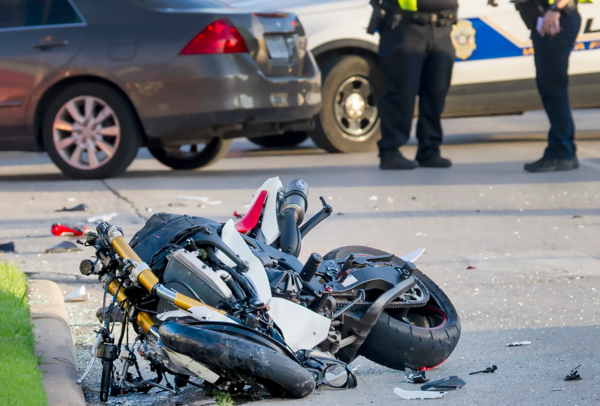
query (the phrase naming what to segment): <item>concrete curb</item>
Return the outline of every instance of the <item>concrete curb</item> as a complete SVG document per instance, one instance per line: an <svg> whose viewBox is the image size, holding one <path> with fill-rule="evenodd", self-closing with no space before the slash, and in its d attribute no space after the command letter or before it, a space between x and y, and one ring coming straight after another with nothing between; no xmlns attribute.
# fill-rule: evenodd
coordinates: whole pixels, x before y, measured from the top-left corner
<svg viewBox="0 0 600 406"><path fill-rule="evenodd" d="M82 389L76 382L77 376L77 362L67 314L62 292L56 283L45 280L30 280L28 284L28 293L31 316L34 327L35 341L35 356L41 356L41 362L39 367L43 375L43 384L48 400L48 406L85 406L86 404Z"/></svg>

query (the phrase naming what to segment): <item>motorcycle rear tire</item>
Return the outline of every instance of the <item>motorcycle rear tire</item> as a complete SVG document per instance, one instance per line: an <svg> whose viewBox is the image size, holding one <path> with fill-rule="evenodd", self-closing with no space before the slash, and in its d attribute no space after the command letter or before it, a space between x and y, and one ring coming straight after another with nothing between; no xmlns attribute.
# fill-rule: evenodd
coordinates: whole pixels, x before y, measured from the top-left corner
<svg viewBox="0 0 600 406"><path fill-rule="evenodd" d="M411 369L432 368L444 362L451 354L459 341L461 330L460 319L452 303L445 293L429 278L417 269L413 274L422 281L430 291L431 297L429 304L432 304L431 309L439 309L445 316L446 322L435 328L425 328L409 324L396 317L403 310L384 310L359 350L359 354L380 365L399 370ZM368 247L360 246L349 246L336 249L325 255L324 260L340 259L352 253L376 256L389 254L383 251ZM400 264L404 262L397 256L391 261Z"/></svg>
<svg viewBox="0 0 600 406"><path fill-rule="evenodd" d="M170 350L189 357L221 376L237 377L246 383L256 382L269 389L273 396L301 398L310 395L315 387L315 378L295 360L258 342L243 338L223 332L175 322L166 322L160 326L159 331L162 343Z"/></svg>

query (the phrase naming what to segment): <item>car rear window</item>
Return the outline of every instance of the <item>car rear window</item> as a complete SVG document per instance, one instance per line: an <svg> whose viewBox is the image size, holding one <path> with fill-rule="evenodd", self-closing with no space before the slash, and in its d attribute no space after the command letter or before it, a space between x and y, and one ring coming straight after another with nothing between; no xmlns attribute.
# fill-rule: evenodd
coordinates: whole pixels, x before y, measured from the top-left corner
<svg viewBox="0 0 600 406"><path fill-rule="evenodd" d="M218 0L146 0L142 2L152 7L160 9L181 9L183 10L188 9L211 8L227 8L228 6L224 3Z"/></svg>

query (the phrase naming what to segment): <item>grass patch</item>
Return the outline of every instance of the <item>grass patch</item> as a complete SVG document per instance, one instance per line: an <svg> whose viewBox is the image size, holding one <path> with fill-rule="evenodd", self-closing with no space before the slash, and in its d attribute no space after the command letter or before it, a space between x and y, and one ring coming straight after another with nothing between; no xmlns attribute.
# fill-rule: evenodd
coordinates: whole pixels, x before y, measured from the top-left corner
<svg viewBox="0 0 600 406"><path fill-rule="evenodd" d="M215 390L214 392L213 390L213 395L215 402L218 406L235 406L235 403L231 396L228 392Z"/></svg>
<svg viewBox="0 0 600 406"><path fill-rule="evenodd" d="M27 298L27 280L24 274L11 264L0 262L0 403L13 406L46 406L47 400L42 384L42 375L38 368L38 360L34 354L34 339Z"/></svg>

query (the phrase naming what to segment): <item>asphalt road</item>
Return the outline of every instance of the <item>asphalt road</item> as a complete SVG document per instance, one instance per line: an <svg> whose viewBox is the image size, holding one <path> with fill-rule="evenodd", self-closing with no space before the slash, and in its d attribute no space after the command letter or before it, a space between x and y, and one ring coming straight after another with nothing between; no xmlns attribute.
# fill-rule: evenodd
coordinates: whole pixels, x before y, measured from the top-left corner
<svg viewBox="0 0 600 406"><path fill-rule="evenodd" d="M62 208L85 202L94 214L117 213L115 221L130 237L152 213L163 211L179 212L226 220L249 203L254 190L268 177L279 176L284 182L303 177L311 187L309 213L315 213L320 207L318 197L323 195L334 208L335 214L305 238L302 258L313 252L325 253L339 246L355 244L368 245L399 254L423 247L428 251L416 264L446 291L460 313L463 328L461 341L451 357L428 375L434 379L456 374L467 381L465 388L430 403L455 405L592 405L600 403L599 298L600 168L600 111L576 111L581 169L564 173L530 174L523 171L523 163L541 157L547 121L542 113L530 113L523 116L445 120L447 143L442 152L455 163L451 169L418 169L408 172L379 172L376 154L329 155L307 142L295 151L265 151L245 141L236 142L228 157L204 171L174 172L156 162L143 149L127 174L105 181L72 181L63 177L44 154L0 153L0 243L14 241L18 254L0 254L0 260L14 260L33 277L53 278L63 284L65 291L79 284L77 263L91 252L44 254L44 250L62 240L48 235L54 222L85 221L87 214L55 212ZM406 384L402 373L383 368L361 358L353 364L360 382L357 390L320 390L304 400L263 400L259 404L320 405L362 405L407 403L393 394L394 386L416 391L419 386ZM92 301L68 305L82 367L94 328L93 313L101 297L95 284L85 283L92 293ZM190 388L176 401L186 405L206 403L201 392ZM163 395L142 397L140 404L176 404ZM583 381L564 382L564 375L580 363ZM207 196L213 204L201 206L197 202L178 199L179 195ZM493 365L498 365L497 373L468 376L470 372ZM85 385L90 403L95 403L97 381ZM530 340L530 346L506 348L507 342ZM404 149L407 156L414 156L414 143Z"/></svg>

